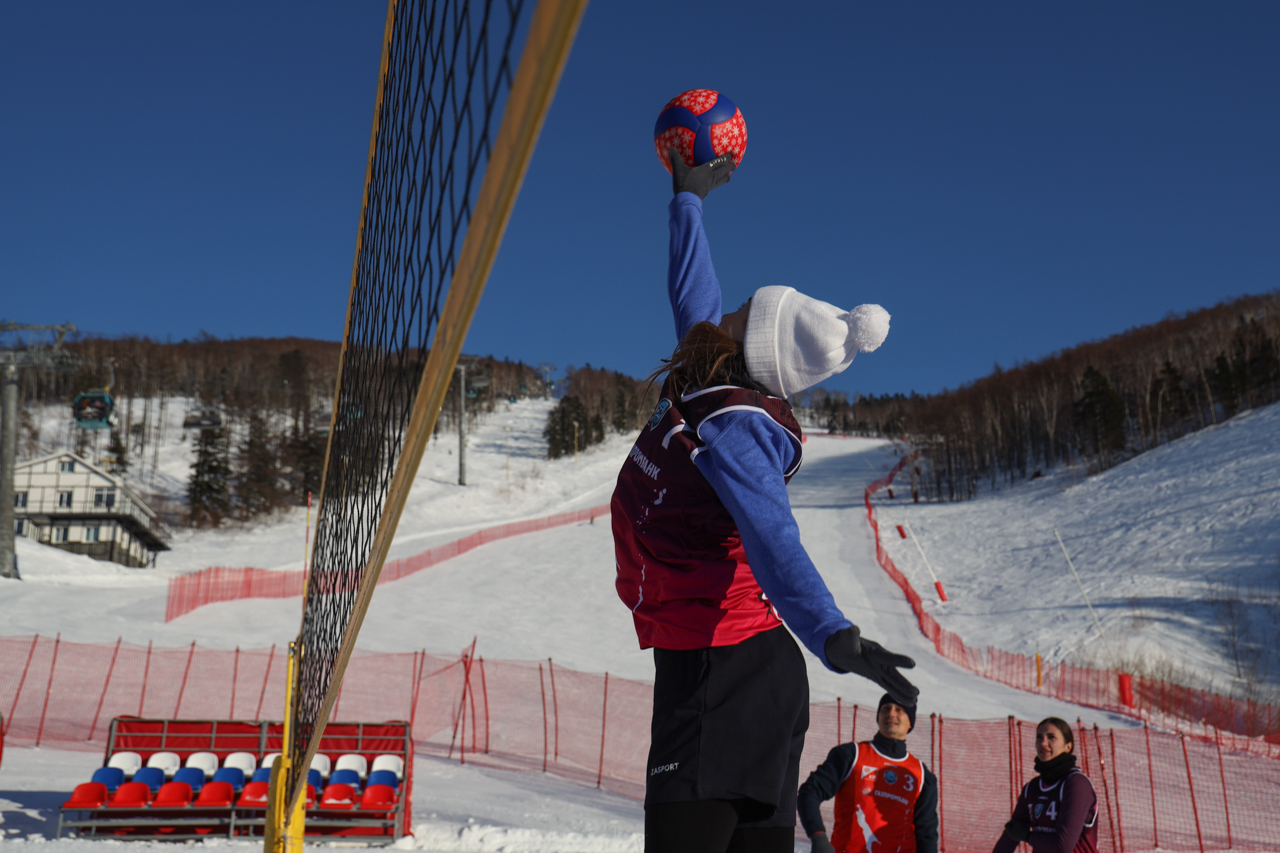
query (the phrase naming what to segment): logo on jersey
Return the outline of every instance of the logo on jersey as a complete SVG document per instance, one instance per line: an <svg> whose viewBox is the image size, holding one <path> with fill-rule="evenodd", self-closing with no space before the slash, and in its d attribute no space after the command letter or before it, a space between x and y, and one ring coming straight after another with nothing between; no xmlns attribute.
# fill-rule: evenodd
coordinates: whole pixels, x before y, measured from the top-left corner
<svg viewBox="0 0 1280 853"><path fill-rule="evenodd" d="M650 429L655 428L661 421L671 406L671 400L664 398L658 404L648 423Z"/></svg>
<svg viewBox="0 0 1280 853"><path fill-rule="evenodd" d="M1039 819L1044 811L1045 805L1044 803L1039 803L1035 805L1034 812L1034 819Z"/></svg>
<svg viewBox="0 0 1280 853"><path fill-rule="evenodd" d="M864 766L861 769L861 778L865 779L867 776L875 774L876 770L872 767Z"/></svg>
<svg viewBox="0 0 1280 853"><path fill-rule="evenodd" d="M896 783L897 779L897 774L891 769L886 769L883 774L883 777L887 783L891 785Z"/></svg>

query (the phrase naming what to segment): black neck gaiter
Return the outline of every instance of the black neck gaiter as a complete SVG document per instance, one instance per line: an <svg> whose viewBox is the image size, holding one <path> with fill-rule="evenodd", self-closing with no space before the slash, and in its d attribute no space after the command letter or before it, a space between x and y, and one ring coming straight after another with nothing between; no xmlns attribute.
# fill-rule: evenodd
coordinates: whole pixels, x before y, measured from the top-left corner
<svg viewBox="0 0 1280 853"><path fill-rule="evenodd" d="M1070 752L1064 752L1048 761L1043 761L1037 757L1034 762L1034 768L1045 784L1054 784L1076 766L1076 756Z"/></svg>

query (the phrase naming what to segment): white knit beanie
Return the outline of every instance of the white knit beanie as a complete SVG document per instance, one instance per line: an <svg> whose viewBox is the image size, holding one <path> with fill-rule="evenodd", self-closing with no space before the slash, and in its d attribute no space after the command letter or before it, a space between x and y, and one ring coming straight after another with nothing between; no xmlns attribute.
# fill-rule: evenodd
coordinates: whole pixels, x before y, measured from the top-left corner
<svg viewBox="0 0 1280 853"><path fill-rule="evenodd" d="M757 290L751 300L744 342L746 365L750 377L780 397L796 394L846 369L859 351L872 352L884 342L889 330L890 315L879 305L865 304L846 312L835 306L807 296L787 286L767 286Z"/></svg>

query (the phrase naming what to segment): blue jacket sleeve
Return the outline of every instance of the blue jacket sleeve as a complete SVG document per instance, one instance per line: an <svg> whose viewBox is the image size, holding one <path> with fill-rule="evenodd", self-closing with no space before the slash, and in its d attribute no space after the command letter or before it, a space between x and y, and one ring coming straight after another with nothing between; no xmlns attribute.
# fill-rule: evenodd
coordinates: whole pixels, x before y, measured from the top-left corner
<svg viewBox="0 0 1280 853"><path fill-rule="evenodd" d="M795 453L793 441L783 428L764 414L741 411L727 413L703 422L698 432L706 448L694 460L736 522L754 577L783 620L809 650L827 667L836 671L826 659L824 645L829 635L851 625L835 604L834 599L800 541L799 530L790 507L783 474L791 464Z"/></svg>
<svg viewBox="0 0 1280 853"><path fill-rule="evenodd" d="M682 340L692 326L704 320L719 324L722 314L722 299L720 286L712 263L709 246L702 224L702 200L693 193L683 192L676 195L669 206L670 245L669 250L668 292L674 316L677 340Z"/></svg>

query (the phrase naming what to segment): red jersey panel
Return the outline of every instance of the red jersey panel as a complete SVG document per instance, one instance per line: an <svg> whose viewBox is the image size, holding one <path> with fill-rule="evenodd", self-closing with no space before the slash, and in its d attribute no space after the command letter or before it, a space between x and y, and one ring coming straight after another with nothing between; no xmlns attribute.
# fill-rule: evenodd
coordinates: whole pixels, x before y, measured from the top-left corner
<svg viewBox="0 0 1280 853"><path fill-rule="evenodd" d="M637 439L619 474L611 505L617 574L616 587L621 600L631 609L641 648L681 650L733 645L782 624L752 574L735 521L693 460L704 446L697 432L702 422L728 411L752 410L766 414L795 437L796 455L792 466L784 475L788 480L800 464L800 430L787 401L738 386L717 386L680 396L673 393L669 379L664 383L659 404Z"/></svg>
<svg viewBox="0 0 1280 853"><path fill-rule="evenodd" d="M902 759L892 759L879 752L871 742L860 742L851 772L835 795L835 821L830 841L838 853L916 853L914 809L924 778L924 769L921 761L909 753Z"/></svg>

